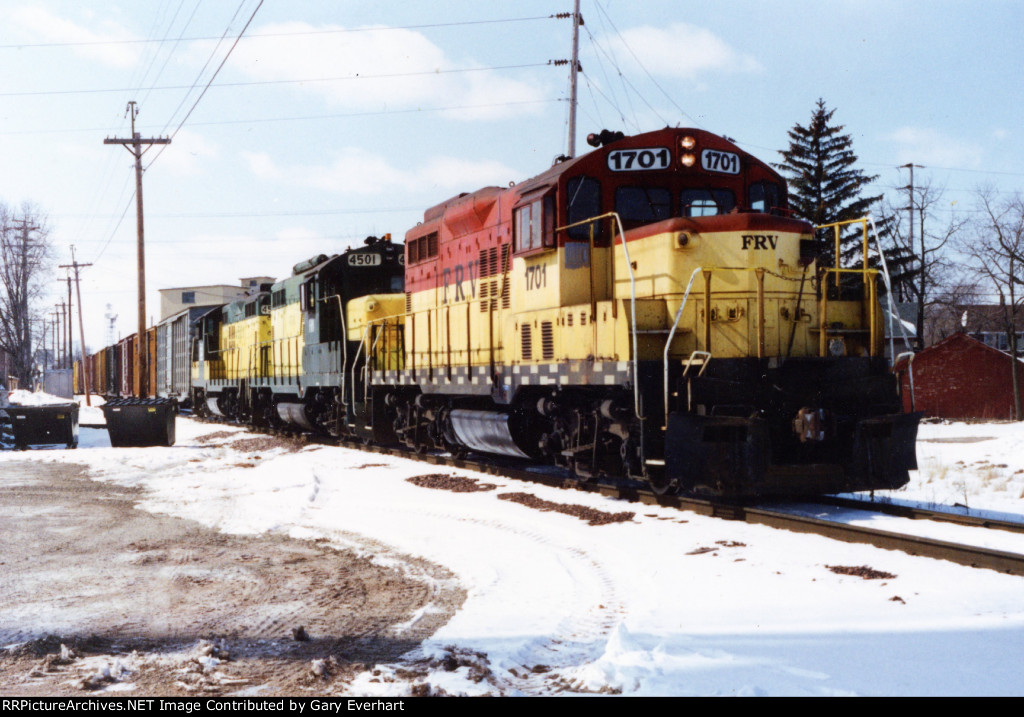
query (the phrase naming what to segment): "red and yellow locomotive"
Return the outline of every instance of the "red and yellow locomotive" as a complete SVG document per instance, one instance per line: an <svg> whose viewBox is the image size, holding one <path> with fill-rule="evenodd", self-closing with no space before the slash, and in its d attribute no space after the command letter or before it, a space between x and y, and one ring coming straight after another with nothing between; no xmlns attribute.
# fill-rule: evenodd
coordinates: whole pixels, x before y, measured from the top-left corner
<svg viewBox="0 0 1024 717"><path fill-rule="evenodd" d="M680 490L733 496L814 493L900 487L915 464L916 414L902 414L897 385L884 356L876 271L819 268L813 225L788 217L786 183L774 170L724 138L696 129L666 129L630 137L602 132L595 152L560 162L542 174L510 188L489 187L454 197L426 211L422 222L406 234L405 295L364 297L348 304L348 339L361 342L357 362L363 393L353 430L377 441L400 441L419 450L474 451L545 460L571 469L582 481L604 476L644 480L660 492Z"/></svg>

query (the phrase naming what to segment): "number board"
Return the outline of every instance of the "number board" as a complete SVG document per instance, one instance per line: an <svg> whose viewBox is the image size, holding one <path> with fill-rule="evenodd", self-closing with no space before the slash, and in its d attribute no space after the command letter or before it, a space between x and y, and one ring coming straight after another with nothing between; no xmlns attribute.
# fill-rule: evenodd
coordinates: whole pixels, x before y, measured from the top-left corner
<svg viewBox="0 0 1024 717"><path fill-rule="evenodd" d="M381 257L379 254L371 253L354 253L348 255L348 265L355 267L376 266L381 264Z"/></svg>
<svg viewBox="0 0 1024 717"><path fill-rule="evenodd" d="M707 171L731 174L739 174L740 168L740 159L738 155L731 152L708 149L704 149L701 153L701 165L703 169Z"/></svg>
<svg viewBox="0 0 1024 717"><path fill-rule="evenodd" d="M609 152L607 159L608 168L612 171L630 171L663 170L669 168L671 161L671 153L667 147L655 147L653 148L619 149Z"/></svg>

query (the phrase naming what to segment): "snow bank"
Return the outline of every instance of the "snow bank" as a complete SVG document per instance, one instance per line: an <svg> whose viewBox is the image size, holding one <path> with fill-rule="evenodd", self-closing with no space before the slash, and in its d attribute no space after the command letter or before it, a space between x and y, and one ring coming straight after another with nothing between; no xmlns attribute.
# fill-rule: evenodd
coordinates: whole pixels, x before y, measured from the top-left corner
<svg viewBox="0 0 1024 717"><path fill-rule="evenodd" d="M41 392L34 392L18 389L9 392L8 400L11 404L23 406L67 405L73 402L68 399Z"/></svg>

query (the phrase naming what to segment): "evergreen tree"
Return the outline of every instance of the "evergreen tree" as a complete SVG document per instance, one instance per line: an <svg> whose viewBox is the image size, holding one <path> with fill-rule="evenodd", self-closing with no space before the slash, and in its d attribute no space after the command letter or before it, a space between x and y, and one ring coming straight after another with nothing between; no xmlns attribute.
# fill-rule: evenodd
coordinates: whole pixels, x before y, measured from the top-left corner
<svg viewBox="0 0 1024 717"><path fill-rule="evenodd" d="M878 177L866 175L854 166L858 160L852 149L852 137L841 133L844 126L830 124L835 110L826 109L824 100L819 99L808 127L797 124L789 131L790 145L788 150L780 151L785 161L773 165L786 176L789 186L790 205L796 216L817 225L862 218L882 196L861 197L861 192ZM859 226L846 230L841 237L840 251L843 266L859 266L862 247L862 236ZM818 238L824 242L823 253L818 263L822 266L836 266L834 233L830 230L819 230Z"/></svg>

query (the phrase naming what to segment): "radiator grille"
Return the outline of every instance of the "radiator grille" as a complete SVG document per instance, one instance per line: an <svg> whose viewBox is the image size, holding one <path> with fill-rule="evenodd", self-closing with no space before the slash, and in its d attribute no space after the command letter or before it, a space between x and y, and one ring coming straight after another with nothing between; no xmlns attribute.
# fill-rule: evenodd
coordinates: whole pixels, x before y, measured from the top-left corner
<svg viewBox="0 0 1024 717"><path fill-rule="evenodd" d="M521 326L522 356L524 361L532 361L532 349L531 326L525 323Z"/></svg>
<svg viewBox="0 0 1024 717"><path fill-rule="evenodd" d="M541 322L542 344L542 358L546 360L554 359L554 334L552 321Z"/></svg>

